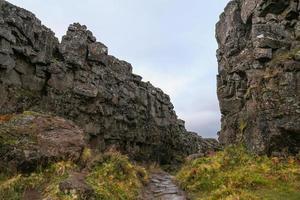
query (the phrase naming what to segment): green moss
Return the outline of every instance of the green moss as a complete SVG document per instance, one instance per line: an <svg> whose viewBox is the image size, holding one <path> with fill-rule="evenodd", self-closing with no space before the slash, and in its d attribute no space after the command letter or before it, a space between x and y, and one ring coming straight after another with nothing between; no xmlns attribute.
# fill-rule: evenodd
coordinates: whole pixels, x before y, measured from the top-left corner
<svg viewBox="0 0 300 200"><path fill-rule="evenodd" d="M277 158L269 158L265 156L259 156L248 154L244 147L230 147L213 156L194 160L186 163L178 173L176 177L183 188L192 194L192 199L206 199L213 200L226 199L230 200L237 199L243 199L247 200L256 199L300 199L300 194L299 190L300 182L300 166L297 160L293 158L290 158L286 160L281 160Z"/></svg>

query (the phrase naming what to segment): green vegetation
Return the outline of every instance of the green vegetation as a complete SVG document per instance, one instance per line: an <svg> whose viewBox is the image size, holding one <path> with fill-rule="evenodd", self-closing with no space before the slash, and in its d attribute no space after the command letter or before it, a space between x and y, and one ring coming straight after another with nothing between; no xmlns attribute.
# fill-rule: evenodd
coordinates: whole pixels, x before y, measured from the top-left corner
<svg viewBox="0 0 300 200"><path fill-rule="evenodd" d="M96 199L111 200L121 199L122 200L132 200L136 199L141 188L148 178L146 170L144 168L134 165L130 163L128 157L121 154L117 152L110 152L103 155L103 164L94 166L91 172L87 177L87 181L89 185L93 188L96 194Z"/></svg>
<svg viewBox="0 0 300 200"><path fill-rule="evenodd" d="M237 134L237 138L239 142L243 142L242 141L244 138L244 134L246 129L248 125L248 123L244 120L240 120L239 125L239 134Z"/></svg>
<svg viewBox="0 0 300 200"><path fill-rule="evenodd" d="M192 194L192 199L205 200L218 200L222 199L227 200L259 200L263 199L270 200L287 200L285 199L294 200L300 199L300 165L299 161L292 157L281 159L276 157L270 158L266 156L258 156L250 154L242 147L228 147L228 148L209 157L201 158L187 162L178 173L176 177L178 181L184 189Z"/></svg>
<svg viewBox="0 0 300 200"><path fill-rule="evenodd" d="M36 172L29 175L23 175L21 174L10 176L0 173L0 199L6 200L17 200L22 199L24 192L29 189L33 189L40 193L44 198L56 200L57 199L65 200L70 199L66 195L62 194L59 190L59 183L68 177L69 171L76 169L76 167L73 163L69 162L58 162L45 169L40 169Z"/></svg>
<svg viewBox="0 0 300 200"><path fill-rule="evenodd" d="M136 199L143 184L148 178L147 173L145 169L131 163L127 157L117 152L109 152L98 157L98 159L87 173L86 182L94 191L93 193L94 199L109 200L132 200ZM59 189L59 184L70 176L74 172L79 171L79 167L71 162L58 162L44 169L40 169L33 173L26 175L23 174L11 175L0 173L0 200L18 200L22 198L26 190L36 190L44 199L59 200L79 200L81 196L74 192L65 193ZM86 154L91 154L86 149Z"/></svg>

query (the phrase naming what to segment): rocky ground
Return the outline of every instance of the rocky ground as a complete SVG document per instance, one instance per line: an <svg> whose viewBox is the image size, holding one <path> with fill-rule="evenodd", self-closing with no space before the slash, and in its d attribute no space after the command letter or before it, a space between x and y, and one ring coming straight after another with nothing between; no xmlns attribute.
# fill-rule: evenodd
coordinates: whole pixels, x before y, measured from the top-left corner
<svg viewBox="0 0 300 200"><path fill-rule="evenodd" d="M159 172L152 173L150 180L143 192L140 199L143 200L186 200L187 198L185 193L178 187L174 181L172 176L169 174L163 171L159 171Z"/></svg>

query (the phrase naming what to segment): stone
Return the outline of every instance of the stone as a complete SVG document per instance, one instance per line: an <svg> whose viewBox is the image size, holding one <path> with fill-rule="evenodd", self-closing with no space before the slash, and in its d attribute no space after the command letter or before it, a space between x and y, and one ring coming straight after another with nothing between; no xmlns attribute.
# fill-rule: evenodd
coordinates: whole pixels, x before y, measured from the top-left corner
<svg viewBox="0 0 300 200"><path fill-rule="evenodd" d="M268 37L259 37L253 41L253 45L258 48L268 48L277 49L284 46L288 46L288 44L274 38Z"/></svg>
<svg viewBox="0 0 300 200"><path fill-rule="evenodd" d="M106 46L99 42L95 43L93 43L88 45L88 59L92 61L97 61L101 62L102 58L103 55L107 55L108 53L108 48Z"/></svg>
<svg viewBox="0 0 300 200"><path fill-rule="evenodd" d="M86 27L79 25L81 24L75 23L69 27L69 29L67 33L62 39L62 41L59 47L61 53L66 61L67 62L74 65L78 67L84 65L85 60L87 53L87 41L88 37L85 31L86 31Z"/></svg>
<svg viewBox="0 0 300 200"><path fill-rule="evenodd" d="M77 195L78 196L82 199L91 199L94 193L93 189L85 182L85 174L79 173L75 173L74 171L74 173L70 175L70 177L60 183L59 184L59 190L64 194L68 194L72 193Z"/></svg>
<svg viewBox="0 0 300 200"><path fill-rule="evenodd" d="M296 61L300 61L300 51L297 51L294 56L294 58Z"/></svg>
<svg viewBox="0 0 300 200"><path fill-rule="evenodd" d="M90 97L97 97L98 92L97 88L95 88L87 86L81 85L79 85L75 87L74 90L75 93L83 96Z"/></svg>
<svg viewBox="0 0 300 200"><path fill-rule="evenodd" d="M9 55L4 54L0 53L0 70L1 68L4 69L10 70L14 68L15 66L15 60Z"/></svg>
<svg viewBox="0 0 300 200"><path fill-rule="evenodd" d="M173 200L184 200L188 199L184 191L181 190L173 181L171 176L164 172L156 172L151 175L150 180L146 187L138 199L148 199Z"/></svg>
<svg viewBox="0 0 300 200"><path fill-rule="evenodd" d="M43 65L36 65L36 67L35 72L37 77L42 78L46 78L46 74L47 66Z"/></svg>
<svg viewBox="0 0 300 200"><path fill-rule="evenodd" d="M283 0L264 0L262 4L261 3L259 10L260 8L261 12L260 15L263 16L264 16L269 13L277 14L281 14L289 5L289 1Z"/></svg>
<svg viewBox="0 0 300 200"><path fill-rule="evenodd" d="M234 38L236 38L240 36L236 35L240 33L235 30L238 29L245 29L246 27L241 18L240 7L237 1L230 1L227 6L226 5L225 12L221 15L220 16L220 21L224 22L222 23L217 23L216 28L217 39L219 43L226 44L226 45L221 46L223 47L219 49L219 53L223 52L224 56L229 56L235 54L241 46L245 45L243 41L238 41Z"/></svg>
<svg viewBox="0 0 300 200"><path fill-rule="evenodd" d="M2 79L3 81L4 82L9 85L18 86L22 86L20 75L14 70L12 70L8 71L5 75L5 78L2 77L0 80Z"/></svg>
<svg viewBox="0 0 300 200"><path fill-rule="evenodd" d="M285 19L290 20L297 19L297 18L299 15L299 13L297 9L298 7L299 2L293 1L291 1L288 8L284 11L283 15Z"/></svg>
<svg viewBox="0 0 300 200"><path fill-rule="evenodd" d="M49 79L47 83L49 87L55 90L60 91L65 91L65 92L73 88L74 83L74 79L73 74L52 74L50 79Z"/></svg>
<svg viewBox="0 0 300 200"><path fill-rule="evenodd" d="M241 17L244 24L246 24L248 20L253 13L254 10L259 2L259 0L248 1L244 0L242 3L241 12Z"/></svg>
<svg viewBox="0 0 300 200"><path fill-rule="evenodd" d="M23 75L25 76L21 76L22 86L26 89L27 89L31 91L40 91L44 88L45 82L45 80L41 78L31 75Z"/></svg>
<svg viewBox="0 0 300 200"><path fill-rule="evenodd" d="M254 53L255 59L262 61L270 60L272 57L272 49L266 49L260 48L256 48L255 50L254 48Z"/></svg>
<svg viewBox="0 0 300 200"><path fill-rule="evenodd" d="M5 39L13 44L17 43L16 42L16 40L15 36L12 35L11 31L5 28L0 26L0 37L4 38Z"/></svg>
<svg viewBox="0 0 300 200"><path fill-rule="evenodd" d="M298 40L300 40L300 22L297 22L296 26L295 24L295 38Z"/></svg>
<svg viewBox="0 0 300 200"><path fill-rule="evenodd" d="M33 47L25 46L12 46L13 51L17 53L21 54L29 58L35 57L38 54L31 48Z"/></svg>
<svg viewBox="0 0 300 200"><path fill-rule="evenodd" d="M120 60L108 54L107 47L96 39L86 26L76 23L70 25L66 34L60 43L52 31L46 27L31 13L15 6L5 1L1 1L0 14L0 19L5 19L1 25L1 32L7 38L1 37L0 50L1 54L0 59L0 114L14 113L26 110L38 110L71 120L77 125L86 131L85 135L91 139L91 145L93 149L104 151L112 145L116 146L121 151L128 154L130 158L140 161L152 161L167 164L177 163L188 155L205 151L210 148L203 138L186 130L183 121L179 120L168 95L148 82L143 82L142 77L132 73L132 65L125 61ZM55 142L59 145L65 142L67 147L71 147L65 137L70 137L69 141L78 137L70 133L68 128L61 130L62 135L52 131L49 126L49 143L57 148L53 150L53 158L57 157L61 147L53 145L55 138L61 140ZM239 27L230 22L232 16L228 15L227 20L233 27L219 26L226 32L225 36L231 40L232 44L228 45L224 50L233 49L233 53L243 46L242 42L236 42L237 35L231 35ZM233 3L231 9L239 23L244 24L238 15L239 11L238 3ZM30 149L26 153L28 159L44 155ZM7 41L10 32L15 37L16 41ZM75 147L74 154L78 152L81 139ZM25 153L17 149L21 156ZM61 156L65 156L65 152L61 152ZM223 43L228 39L222 38ZM58 120L54 120L54 126Z"/></svg>
<svg viewBox="0 0 300 200"><path fill-rule="evenodd" d="M82 130L72 122L58 117L54 117L37 113L24 112L26 113L15 115L11 115L8 121L0 122L0 132L3 137L11 142L0 140L0 167L9 167L10 169L25 172L29 172L34 171L37 167L46 165L52 162L56 162L64 159L76 161L80 158L81 153L86 144L86 138Z"/></svg>
<svg viewBox="0 0 300 200"><path fill-rule="evenodd" d="M251 0L235 0L230 2L221 15L220 20L217 24L216 34L219 47L217 56L219 65L219 74L217 80L217 89L220 108L222 114L221 127L219 134L219 140L221 144L225 146L242 143L246 146L248 150L258 154L263 154L272 155L272 152L282 152L285 148L289 154L298 154L300 147L299 132L300 116L297 110L300 107L294 102L299 102L299 88L297 84L300 80L299 73L300 61L298 40L300 36L299 21L299 9L297 10L300 1L274 0L260 0L259 2ZM242 65L247 66L252 66L249 68L236 67ZM230 34L226 34L226 29L230 29ZM235 52L231 53L233 47ZM241 19L244 23L239 23Z"/></svg>
<svg viewBox="0 0 300 200"><path fill-rule="evenodd" d="M59 62L54 62L52 63L51 63L49 67L48 66L47 71L51 74L60 74L65 72L66 70L64 64Z"/></svg>
<svg viewBox="0 0 300 200"><path fill-rule="evenodd" d="M13 52L12 48L10 44L7 40L3 39L0 39L1 47L2 47L0 51L0 53L8 55L13 54Z"/></svg>

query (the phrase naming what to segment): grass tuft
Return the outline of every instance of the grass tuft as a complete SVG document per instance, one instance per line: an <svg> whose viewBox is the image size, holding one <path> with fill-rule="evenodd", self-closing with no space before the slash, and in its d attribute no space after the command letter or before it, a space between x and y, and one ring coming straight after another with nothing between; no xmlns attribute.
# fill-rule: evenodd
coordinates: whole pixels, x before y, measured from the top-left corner
<svg viewBox="0 0 300 200"><path fill-rule="evenodd" d="M133 164L129 161L128 157L116 152L111 151L103 155L102 163L94 166L91 171L87 177L87 183L95 190L96 199L110 200L114 199L131 200L137 199L138 194L143 184L143 183L147 181L148 177L146 170L143 168Z"/></svg>
<svg viewBox="0 0 300 200"><path fill-rule="evenodd" d="M20 174L11 176L6 175L0 173L0 199L18 200L23 198L24 192L29 189L33 189L37 191L46 199L54 199L52 200L61 199L65 199L61 193L60 195L59 187L59 183L68 177L68 173L77 167L71 162L59 162L49 166L45 169L41 169L36 172L29 175Z"/></svg>
<svg viewBox="0 0 300 200"><path fill-rule="evenodd" d="M128 157L116 152L109 152L102 155L102 160L94 164L92 168L86 171L86 178L85 183L89 185L93 190L91 199L112 200L133 200L138 198L138 195L144 183L148 182L148 175L145 169L129 161ZM75 190L68 193L59 190L60 183L69 178L72 173L79 171L79 167L71 162L62 161L51 165L43 169L39 169L35 172L27 175L21 174L9 175L8 173L0 172L0 200L18 200L23 199L24 195L27 190L33 190L39 193L41 199L62 200L79 200L81 199L80 195Z"/></svg>
<svg viewBox="0 0 300 200"><path fill-rule="evenodd" d="M192 195L192 199L205 200L217 200L221 199L232 200L238 199L240 200L273 199L300 199L300 164L295 158L281 159L276 157L272 158L265 156L259 156L253 155L247 152L244 147L238 146L225 148L227 149L210 157L200 158L186 163L178 173L176 177L182 188L191 193Z"/></svg>

